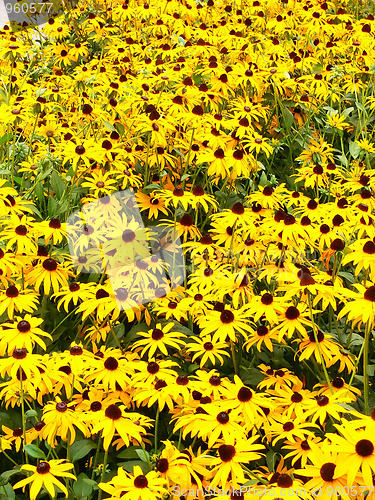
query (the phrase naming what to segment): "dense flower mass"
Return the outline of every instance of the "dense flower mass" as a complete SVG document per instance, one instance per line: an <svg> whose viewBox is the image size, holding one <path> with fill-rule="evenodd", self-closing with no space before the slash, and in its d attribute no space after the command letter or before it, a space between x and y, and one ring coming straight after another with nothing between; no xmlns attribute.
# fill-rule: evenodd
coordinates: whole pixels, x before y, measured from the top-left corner
<svg viewBox="0 0 375 500"><path fill-rule="evenodd" d="M228 500L268 496L273 498L372 499L375 494L375 412L373 331L375 327L375 139L375 21L372 2L305 0L164 0L149 2L135 0L77 1L42 25L9 23L0 29L0 426L0 497L18 500L65 496L72 499L191 500L219 495ZM71 227L76 231L77 255L72 256ZM120 199L119 192L130 192L134 199ZM185 259L175 260L177 246Z"/></svg>

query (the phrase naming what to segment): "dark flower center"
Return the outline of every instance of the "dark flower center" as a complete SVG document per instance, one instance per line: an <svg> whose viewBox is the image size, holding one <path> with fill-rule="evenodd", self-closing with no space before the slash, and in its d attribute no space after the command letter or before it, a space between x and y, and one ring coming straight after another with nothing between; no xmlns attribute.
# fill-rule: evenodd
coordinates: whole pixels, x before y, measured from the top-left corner
<svg viewBox="0 0 375 500"><path fill-rule="evenodd" d="M302 441L300 445L303 450L306 451L310 450L311 449L307 441L308 440L303 440L305 441Z"/></svg>
<svg viewBox="0 0 375 500"><path fill-rule="evenodd" d="M214 347L212 343L210 342L206 342L203 344L203 348L207 351L209 351L213 350Z"/></svg>
<svg viewBox="0 0 375 500"><path fill-rule="evenodd" d="M344 381L341 377L336 377L332 382L332 386L338 389L342 388L343 387L345 382Z"/></svg>
<svg viewBox="0 0 375 500"><path fill-rule="evenodd" d="M241 215L244 214L245 210L243 204L240 202L238 202L234 204L231 210L233 211L231 212L237 215Z"/></svg>
<svg viewBox="0 0 375 500"><path fill-rule="evenodd" d="M60 220L56 218L52 218L49 223L49 227L55 229L59 229L61 228L61 224Z"/></svg>
<svg viewBox="0 0 375 500"><path fill-rule="evenodd" d="M176 380L176 383L179 385L187 385L189 382L189 380L187 376L185 375L179 375Z"/></svg>
<svg viewBox="0 0 375 500"><path fill-rule="evenodd" d="M288 307L285 313L285 317L289 320L296 320L300 315L299 311L296 307L292 306Z"/></svg>
<svg viewBox="0 0 375 500"><path fill-rule="evenodd" d="M59 412L63 413L67 411L68 407L66 403L64 402L59 402L57 403L56 404L56 410Z"/></svg>
<svg viewBox="0 0 375 500"><path fill-rule="evenodd" d="M39 432L44 428L45 424L43 421L39 421L41 422L37 422L34 426L34 429Z"/></svg>
<svg viewBox="0 0 375 500"><path fill-rule="evenodd" d="M229 421L229 414L226 412L221 412L217 415L216 419L220 424L224 425L228 423Z"/></svg>
<svg viewBox="0 0 375 500"><path fill-rule="evenodd" d="M356 443L355 449L357 454L362 457L367 457L372 455L374 451L374 446L372 442L370 440L366 439L362 439Z"/></svg>
<svg viewBox="0 0 375 500"><path fill-rule="evenodd" d="M159 380L155 383L154 388L155 386L155 390L159 390L165 387L167 387L167 383L163 380Z"/></svg>
<svg viewBox="0 0 375 500"><path fill-rule="evenodd" d="M14 359L18 359L19 360L24 359L27 355L27 349L25 348L17 348L16 350L15 348L12 355Z"/></svg>
<svg viewBox="0 0 375 500"><path fill-rule="evenodd" d="M6 291L6 296L9 298L16 298L19 294L19 292L16 286L12 285L8 287Z"/></svg>
<svg viewBox="0 0 375 500"><path fill-rule="evenodd" d="M375 286L371 286L365 291L364 296L365 299L372 302L375 302Z"/></svg>
<svg viewBox="0 0 375 500"><path fill-rule="evenodd" d="M261 303L264 305L269 305L273 303L273 297L270 293L266 292L268 293L264 293L261 298Z"/></svg>
<svg viewBox="0 0 375 500"><path fill-rule="evenodd" d="M134 231L133 231L129 229L125 229L123 232L122 236L122 240L126 243L130 243L131 242L135 239L136 235L135 235Z"/></svg>
<svg viewBox="0 0 375 500"><path fill-rule="evenodd" d="M102 403L98 401L94 401L90 406L90 410L94 412L100 411L102 408Z"/></svg>
<svg viewBox="0 0 375 500"><path fill-rule="evenodd" d="M219 386L221 382L221 380L220 376L214 375L210 377L209 382L211 385L215 386Z"/></svg>
<svg viewBox="0 0 375 500"><path fill-rule="evenodd" d="M152 339L157 341L162 339L164 336L163 330L156 328L154 330L153 328L152 336L151 334Z"/></svg>
<svg viewBox="0 0 375 500"><path fill-rule="evenodd" d="M192 192L194 196L202 196L206 193L205 192L202 186L198 185L197 185L193 188Z"/></svg>
<svg viewBox="0 0 375 500"><path fill-rule="evenodd" d="M290 475L288 474L280 474L280 475L277 480L277 486L281 488L289 488L293 485L293 481Z"/></svg>
<svg viewBox="0 0 375 500"><path fill-rule="evenodd" d="M40 461L36 468L36 472L41 475L46 474L50 471L50 466L48 462L44 461L41 462Z"/></svg>
<svg viewBox="0 0 375 500"><path fill-rule="evenodd" d="M70 375L72 372L72 371L69 365L64 365L66 366L62 366L59 368L59 372L60 371L66 374L66 375Z"/></svg>
<svg viewBox="0 0 375 500"><path fill-rule="evenodd" d="M336 238L336 239L332 241L330 248L333 250L338 251L342 251L345 247L345 243L342 239L338 238Z"/></svg>
<svg viewBox="0 0 375 500"><path fill-rule="evenodd" d="M29 322L25 320L21 320L17 325L17 329L22 333L26 333L26 332L30 331L31 327L30 323Z"/></svg>
<svg viewBox="0 0 375 500"><path fill-rule="evenodd" d="M109 357L105 360L104 365L104 366L107 370L112 371L116 370L117 369L119 365L117 359L113 357Z"/></svg>
<svg viewBox="0 0 375 500"><path fill-rule="evenodd" d="M84 146L80 145L78 145L75 149L76 154L81 155L83 155L84 154L86 150L85 150Z"/></svg>
<svg viewBox="0 0 375 500"><path fill-rule="evenodd" d="M77 283L72 283L69 285L69 289L71 292L75 292L79 290L80 290L80 285Z"/></svg>
<svg viewBox="0 0 375 500"><path fill-rule="evenodd" d="M97 290L96 295L95 295L97 300L104 298L106 298L110 296L108 292L106 290L99 288L101 289Z"/></svg>
<svg viewBox="0 0 375 500"><path fill-rule="evenodd" d="M291 397L291 401L294 403L298 403L302 401L303 399L302 395L297 392L294 392L292 396Z"/></svg>
<svg viewBox="0 0 375 500"><path fill-rule="evenodd" d="M134 486L139 489L143 489L147 487L148 485L148 479L143 475L138 475L134 480Z"/></svg>
<svg viewBox="0 0 375 500"><path fill-rule="evenodd" d="M72 346L70 349L70 354L74 356L81 355L83 354L83 350L82 347L78 346Z"/></svg>
<svg viewBox="0 0 375 500"><path fill-rule="evenodd" d="M180 220L180 224L187 227L191 227L194 223L192 216L188 214L184 214L181 218Z"/></svg>
<svg viewBox="0 0 375 500"><path fill-rule="evenodd" d="M242 386L238 392L237 397L237 399L241 402L249 402L252 397L252 391L248 388L244 386L243 387Z"/></svg>
<svg viewBox="0 0 375 500"><path fill-rule="evenodd" d="M327 396L323 395L322 395L317 398L317 402L318 406L322 407L328 405L329 403L329 398Z"/></svg>
<svg viewBox="0 0 375 500"><path fill-rule="evenodd" d="M294 429L294 424L291 422L286 422L283 426L283 430L287 432L288 432Z"/></svg>
<svg viewBox="0 0 375 500"><path fill-rule="evenodd" d="M57 261L51 258L47 258L49 259L45 259L42 265L45 270L52 272L56 270L57 268Z"/></svg>
<svg viewBox="0 0 375 500"><path fill-rule="evenodd" d="M371 241L369 241L365 243L363 247L363 252L370 255L375 254L375 243Z"/></svg>
<svg viewBox="0 0 375 500"><path fill-rule="evenodd" d="M110 419L113 420L117 420L121 418L122 414L121 409L117 406L114 404L110 405L109 405L105 411L105 416Z"/></svg>
<svg viewBox="0 0 375 500"><path fill-rule="evenodd" d="M232 460L235 455L236 451L234 446L230 445L228 445L222 444L218 449L219 455L222 461L224 462L228 462Z"/></svg>
<svg viewBox="0 0 375 500"><path fill-rule="evenodd" d="M127 299L128 297L128 291L124 288L120 288L116 290L116 297L119 301L123 301Z"/></svg>
<svg viewBox="0 0 375 500"><path fill-rule="evenodd" d="M257 328L257 335L261 337L267 335L268 331L269 331L267 327L263 325L262 325L258 327Z"/></svg>
<svg viewBox="0 0 375 500"><path fill-rule="evenodd" d="M20 225L16 227L15 231L17 235L22 236L26 235L28 231L25 225Z"/></svg>
<svg viewBox="0 0 375 500"><path fill-rule="evenodd" d="M318 342L322 342L324 339L324 333L319 330L317 334L317 338ZM315 339L314 332L310 332L308 336L309 336L310 343L311 342L315 342Z"/></svg>
<svg viewBox="0 0 375 500"><path fill-rule="evenodd" d="M320 469L320 474L322 479L326 482L333 482L334 470L335 472L336 465L333 463L328 462L328 463L323 464L323 465Z"/></svg>
<svg viewBox="0 0 375 500"><path fill-rule="evenodd" d="M234 316L233 312L228 310L225 310L221 312L220 317L221 322L225 324L229 324L233 322L234 320Z"/></svg>
<svg viewBox="0 0 375 500"><path fill-rule="evenodd" d="M166 458L162 458L158 460L157 461L155 465L157 471L161 473L165 473L168 469L169 467L169 463L167 459Z"/></svg>
<svg viewBox="0 0 375 500"><path fill-rule="evenodd" d="M159 370L160 369L158 363L154 362L149 362L147 368L148 373L152 374L156 374Z"/></svg>

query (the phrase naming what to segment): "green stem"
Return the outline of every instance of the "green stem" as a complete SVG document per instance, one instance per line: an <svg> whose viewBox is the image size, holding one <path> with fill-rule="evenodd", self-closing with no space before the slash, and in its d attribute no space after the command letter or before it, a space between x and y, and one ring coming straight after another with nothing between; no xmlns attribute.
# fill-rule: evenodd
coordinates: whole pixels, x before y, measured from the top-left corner
<svg viewBox="0 0 375 500"><path fill-rule="evenodd" d="M18 467L20 465L15 461L3 450L2 451L2 452L6 458L10 461L16 466Z"/></svg>
<svg viewBox="0 0 375 500"><path fill-rule="evenodd" d="M158 405L155 421L155 429L154 442L155 452L157 452L158 446L158 432L159 422L160 410Z"/></svg>
<svg viewBox="0 0 375 500"><path fill-rule="evenodd" d="M369 413L369 380L368 367L369 347L369 343L371 331L371 323L367 321L366 325L364 343L363 366L363 376L364 392L365 412L367 416Z"/></svg>
<svg viewBox="0 0 375 500"><path fill-rule="evenodd" d="M230 345L232 357L234 367L234 371L237 376L239 374L238 369L238 367L235 352L234 344L232 340L230 340Z"/></svg>
<svg viewBox="0 0 375 500"><path fill-rule="evenodd" d="M316 324L314 320L314 318L311 301L311 293L312 292L308 291L308 303L313 327L313 331L316 344L318 349L321 365L322 365L327 384L330 390L331 394L333 394L333 391L329 376L327 371L325 362L320 348L320 344L318 338L318 334L316 328Z"/></svg>
<svg viewBox="0 0 375 500"><path fill-rule="evenodd" d="M91 479L93 480L95 475L95 471L97 464L100 451L103 438L102 437L102 431L99 436L97 446L92 469Z"/></svg>
<svg viewBox="0 0 375 500"><path fill-rule="evenodd" d="M105 475L108 458L108 453L109 447L105 452L103 463L103 467L101 475L101 482L104 482L104 477ZM98 500L101 500L102 498L103 490L100 490L98 496Z"/></svg>
<svg viewBox="0 0 375 500"><path fill-rule="evenodd" d="M22 421L23 439L24 441L23 445L24 447L27 443L26 436L26 422L25 417L24 398L23 383L22 379L22 375L21 373L20 380L20 386L21 406ZM25 453L25 458L27 464L28 462L28 456L26 452Z"/></svg>

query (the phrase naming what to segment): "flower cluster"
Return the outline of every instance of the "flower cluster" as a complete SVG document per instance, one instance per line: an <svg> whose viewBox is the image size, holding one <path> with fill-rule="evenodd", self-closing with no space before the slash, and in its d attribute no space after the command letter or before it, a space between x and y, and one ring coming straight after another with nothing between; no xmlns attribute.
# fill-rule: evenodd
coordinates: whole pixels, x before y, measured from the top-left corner
<svg viewBox="0 0 375 500"><path fill-rule="evenodd" d="M0 484L6 498L33 500L58 494L79 500L180 498L204 500L206 492L219 488L226 500L250 498L249 487L261 498L375 498L375 394L371 385L374 374L375 282L375 146L373 125L375 108L375 18L366 2L332 2L317 0L245 0L238 4L221 0L79 2L41 27L7 24L0 31L0 334ZM180 237L186 276L177 286L160 255L148 256L149 235L162 226ZM73 260L68 235L69 217L94 201L98 212L83 226L77 248L83 249L89 235L93 246ZM110 195L126 190L133 192L143 220L127 220ZM125 258L130 267L115 274L96 260L99 250L113 269ZM121 237L110 239L119 227Z"/></svg>

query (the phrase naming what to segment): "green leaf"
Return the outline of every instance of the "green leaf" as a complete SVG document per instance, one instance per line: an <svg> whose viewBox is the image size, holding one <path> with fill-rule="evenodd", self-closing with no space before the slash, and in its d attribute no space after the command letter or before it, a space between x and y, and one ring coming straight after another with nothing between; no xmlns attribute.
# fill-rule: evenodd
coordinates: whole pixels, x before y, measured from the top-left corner
<svg viewBox="0 0 375 500"><path fill-rule="evenodd" d="M136 448L135 446L131 446L122 451L117 455L117 458L126 459L136 459L138 458L138 454L136 452Z"/></svg>
<svg viewBox="0 0 375 500"><path fill-rule="evenodd" d="M118 132L120 135L121 137L124 133L125 129L124 125L118 122L116 122L116 128Z"/></svg>
<svg viewBox="0 0 375 500"><path fill-rule="evenodd" d="M253 368L248 368L240 371L240 377L244 384L252 386L257 386L265 377L258 369L251 367Z"/></svg>
<svg viewBox="0 0 375 500"><path fill-rule="evenodd" d="M13 135L11 134L5 134L2 138L1 136L0 142L0 146L1 146L5 143L13 139Z"/></svg>
<svg viewBox="0 0 375 500"><path fill-rule="evenodd" d="M361 150L360 146L356 143L352 141L349 141L349 150L351 155L354 159L358 158L359 154Z"/></svg>
<svg viewBox="0 0 375 500"><path fill-rule="evenodd" d="M72 463L86 456L92 449L96 448L97 444L92 441L88 439L85 439L81 440L75 441L71 447L71 459Z"/></svg>
<svg viewBox="0 0 375 500"><path fill-rule="evenodd" d="M106 121L104 121L103 124L109 129L114 132L116 132L116 128L110 123Z"/></svg>
<svg viewBox="0 0 375 500"><path fill-rule="evenodd" d="M45 453L39 448L36 445L30 444L24 446L24 451L30 456L34 458L42 459L46 459Z"/></svg>
<svg viewBox="0 0 375 500"><path fill-rule="evenodd" d="M285 128L289 131L291 128L294 122L294 117L293 115L287 107L284 107L282 111L283 116L284 120Z"/></svg>
<svg viewBox="0 0 375 500"><path fill-rule="evenodd" d="M140 466L144 474L147 474L150 470L149 466L147 463L140 460L131 460L133 461L122 462L118 463L117 466L121 466L125 470L130 473L133 473L133 467L136 466Z"/></svg>
<svg viewBox="0 0 375 500"><path fill-rule="evenodd" d="M35 410L31 409L32 410L29 410L25 412L25 416L28 418L36 417L37 416L37 412Z"/></svg>
<svg viewBox="0 0 375 500"><path fill-rule="evenodd" d="M65 183L64 181L56 171L53 171L50 180L51 187L58 198L61 198L65 190Z"/></svg>
<svg viewBox="0 0 375 500"><path fill-rule="evenodd" d="M142 462L144 462L148 463L150 459L150 457L147 451L145 451L142 449L136 449L135 451L138 456Z"/></svg>
<svg viewBox="0 0 375 500"><path fill-rule="evenodd" d="M49 195L47 208L48 216L51 218L55 217L57 209L57 204L55 198L56 197L50 196Z"/></svg>
<svg viewBox="0 0 375 500"><path fill-rule="evenodd" d="M0 496L0 500L12 500L16 498L15 495L15 493L11 484L9 483L5 484L7 485L2 486L1 490L6 492L5 493L1 493Z"/></svg>
<svg viewBox="0 0 375 500"><path fill-rule="evenodd" d="M9 478L14 475L20 473L25 473L23 472L22 472L18 469L14 469L3 472L0 476L0 486L4 486L9 482Z"/></svg>
<svg viewBox="0 0 375 500"><path fill-rule="evenodd" d="M188 336L190 336L195 335L193 331L190 329L184 326L179 323L175 323L173 330L184 334Z"/></svg>
<svg viewBox="0 0 375 500"><path fill-rule="evenodd" d="M188 373L190 374L194 372L195 371L200 368L200 366L196 364L190 364L188 368Z"/></svg>
<svg viewBox="0 0 375 500"><path fill-rule="evenodd" d="M137 339L138 339L138 337L137 333L140 332L146 332L151 328L145 323L141 323L132 327L129 332L126 333L125 337L125 341L127 342L131 342Z"/></svg>
<svg viewBox="0 0 375 500"><path fill-rule="evenodd" d="M43 183L41 182L37 182L35 185L35 193L37 197L39 203L42 204L44 200L44 194Z"/></svg>
<svg viewBox="0 0 375 500"><path fill-rule="evenodd" d="M87 475L84 473L80 473L78 477L76 482L74 482L73 487L74 492L77 497L81 499L83 497L87 497L91 494L94 489L98 489L98 487L96 481L89 479Z"/></svg>

